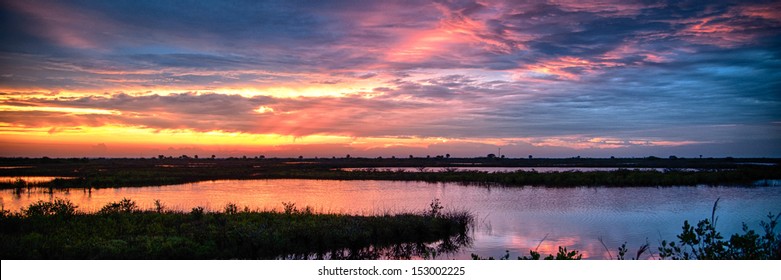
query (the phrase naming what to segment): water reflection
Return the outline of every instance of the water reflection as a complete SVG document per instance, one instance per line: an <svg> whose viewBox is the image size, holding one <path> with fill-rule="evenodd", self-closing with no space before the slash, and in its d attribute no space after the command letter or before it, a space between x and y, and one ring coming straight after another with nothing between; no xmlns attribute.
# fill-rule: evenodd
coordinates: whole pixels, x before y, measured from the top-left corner
<svg viewBox="0 0 781 280"><path fill-rule="evenodd" d="M423 259L444 259L455 258L463 249L471 246L472 238L466 233L462 233L431 243L404 243L381 246L374 246L333 250L326 252L321 252L301 254L292 254L280 257L281 259L292 260L374 260L383 259L400 260Z"/></svg>

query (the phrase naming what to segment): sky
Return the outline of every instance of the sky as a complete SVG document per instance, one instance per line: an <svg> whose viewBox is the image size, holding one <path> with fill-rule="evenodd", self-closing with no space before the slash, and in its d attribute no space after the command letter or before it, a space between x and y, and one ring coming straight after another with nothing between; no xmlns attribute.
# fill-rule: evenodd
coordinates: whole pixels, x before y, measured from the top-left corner
<svg viewBox="0 0 781 280"><path fill-rule="evenodd" d="M781 2L773 1L368 1L0 1L0 138L0 157L148 157L166 155L301 157L374 157L444 155L470 157L501 153L509 157L642 157L646 156L713 157L781 157Z"/></svg>

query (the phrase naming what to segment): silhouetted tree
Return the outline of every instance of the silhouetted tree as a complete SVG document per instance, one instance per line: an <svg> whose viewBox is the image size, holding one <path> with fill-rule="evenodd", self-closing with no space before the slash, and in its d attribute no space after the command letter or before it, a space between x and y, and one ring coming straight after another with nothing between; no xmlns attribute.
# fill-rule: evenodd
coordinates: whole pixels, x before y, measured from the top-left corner
<svg viewBox="0 0 781 280"><path fill-rule="evenodd" d="M217 157L215 155L211 155L211 159L215 159Z"/></svg>
<svg viewBox="0 0 781 280"><path fill-rule="evenodd" d="M496 158L496 155L492 153L491 153L487 155L487 158L492 159Z"/></svg>
<svg viewBox="0 0 781 280"><path fill-rule="evenodd" d="M449 153L444 156L449 159L451 156Z"/></svg>
<svg viewBox="0 0 781 280"><path fill-rule="evenodd" d="M528 159L533 159L533 157L534 156L530 155L529 154Z"/></svg>

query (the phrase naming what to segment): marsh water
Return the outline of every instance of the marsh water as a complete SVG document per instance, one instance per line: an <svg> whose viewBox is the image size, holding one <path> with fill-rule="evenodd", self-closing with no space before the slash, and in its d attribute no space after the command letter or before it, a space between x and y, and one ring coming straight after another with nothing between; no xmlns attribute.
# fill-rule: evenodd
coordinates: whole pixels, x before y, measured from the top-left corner
<svg viewBox="0 0 781 280"><path fill-rule="evenodd" d="M284 203L292 202L299 208L309 206L316 212L366 215L405 212L423 212L434 199L439 199L445 210L464 210L472 213L476 221L470 233L472 243L455 253L437 256L444 259L468 259L472 253L485 257L502 257L508 249L511 256L528 255L529 249L536 249L544 253L554 253L558 246L579 250L585 258L601 259L609 256L599 239L603 240L615 258L617 247L626 241L631 253L648 240L654 253L662 239L673 240L680 231L684 220L695 222L710 217L714 201L719 197L717 229L727 237L732 233L741 232L742 221L756 229L769 212L778 213L781 209L781 186L762 187L586 187L564 188L532 187L488 187L468 186L452 183L435 183L388 181L351 181L280 179L276 180L220 180L168 186L58 191L31 190L27 191L1 190L0 195L4 209L15 211L35 201L66 197L84 211L95 211L107 203L125 198L133 199L143 208L153 208L157 198L168 208L188 211L193 207L200 206L220 212L227 203L236 203L241 209L245 206L251 209L281 210Z"/></svg>

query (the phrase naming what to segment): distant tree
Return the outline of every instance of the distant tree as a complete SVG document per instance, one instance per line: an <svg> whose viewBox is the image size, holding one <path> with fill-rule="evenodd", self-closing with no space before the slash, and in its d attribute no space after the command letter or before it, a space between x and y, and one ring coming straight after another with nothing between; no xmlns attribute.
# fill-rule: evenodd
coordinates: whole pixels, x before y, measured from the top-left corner
<svg viewBox="0 0 781 280"><path fill-rule="evenodd" d="M199 158L198 155L194 155L194 159L198 159Z"/></svg>
<svg viewBox="0 0 781 280"><path fill-rule="evenodd" d="M301 160L303 159L303 156L299 156L298 159Z"/></svg>
<svg viewBox="0 0 781 280"><path fill-rule="evenodd" d="M615 159L615 157L613 156L611 156L610 159Z"/></svg>
<svg viewBox="0 0 781 280"><path fill-rule="evenodd" d="M166 157L163 155L158 155L158 159L163 159Z"/></svg>
<svg viewBox="0 0 781 280"><path fill-rule="evenodd" d="M448 152L445 156L445 157L449 159L451 156Z"/></svg>
<svg viewBox="0 0 781 280"><path fill-rule="evenodd" d="M528 159L533 159L533 157L534 156L530 155L529 154Z"/></svg>
<svg viewBox="0 0 781 280"><path fill-rule="evenodd" d="M487 155L487 158L492 159L496 158L496 155L492 153L491 153Z"/></svg>
<svg viewBox="0 0 781 280"><path fill-rule="evenodd" d="M265 159L265 156L264 155L260 155L259 158L260 159Z"/></svg>
<svg viewBox="0 0 781 280"><path fill-rule="evenodd" d="M414 158L413 155L409 155L409 158L412 159Z"/></svg>
<svg viewBox="0 0 781 280"><path fill-rule="evenodd" d="M429 159L432 157L429 155L427 155L426 158Z"/></svg>
<svg viewBox="0 0 781 280"><path fill-rule="evenodd" d="M215 159L217 157L215 155L211 155L211 159Z"/></svg>
<svg viewBox="0 0 781 280"><path fill-rule="evenodd" d="M669 156L670 161L671 160L675 160L679 158L678 157L674 155L673 155Z"/></svg>
<svg viewBox="0 0 781 280"><path fill-rule="evenodd" d="M396 157L394 156L392 156L391 159L396 159Z"/></svg>
<svg viewBox="0 0 781 280"><path fill-rule="evenodd" d="M345 158L349 159L350 158L351 158L350 154L347 154Z"/></svg>
<svg viewBox="0 0 781 280"><path fill-rule="evenodd" d="M500 158L503 159L505 158L505 155L501 155Z"/></svg>

